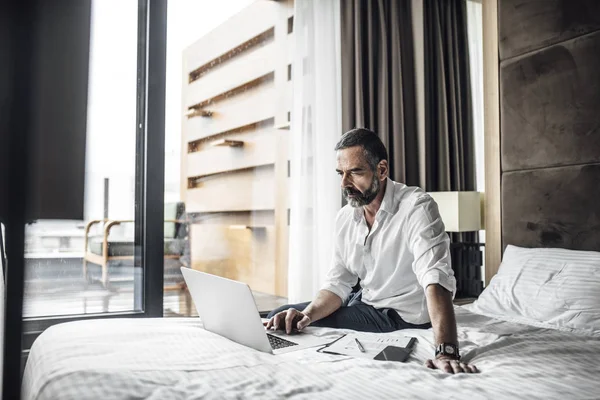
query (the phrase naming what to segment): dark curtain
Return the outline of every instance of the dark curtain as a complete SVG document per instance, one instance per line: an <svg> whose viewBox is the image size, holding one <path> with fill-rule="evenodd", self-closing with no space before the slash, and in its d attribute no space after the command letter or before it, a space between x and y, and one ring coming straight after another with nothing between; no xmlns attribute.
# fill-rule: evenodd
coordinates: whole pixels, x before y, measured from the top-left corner
<svg viewBox="0 0 600 400"><path fill-rule="evenodd" d="M424 24L425 98L425 129L426 191L472 191L476 190L474 139L471 97L466 7L465 0L423 0L424 12ZM452 242L477 242L478 233L451 234Z"/></svg>
<svg viewBox="0 0 600 400"><path fill-rule="evenodd" d="M467 30L466 0L423 0L423 48L413 48L411 0L341 0L342 110L342 127L345 132L354 127L370 128L379 134L390 155L390 178L411 185L423 185L425 191L473 191L476 187L474 143ZM458 290L463 295L467 293L477 294L481 291L472 284L481 284L477 271L479 267L471 268L464 261L456 262L456 257L464 255L465 243L478 243L478 232L450 233ZM423 52L424 58L424 112L425 116L424 137L419 138L415 89L414 51ZM419 154L419 143L425 150L425 154ZM419 165L419 159L424 160L424 172Z"/></svg>
<svg viewBox="0 0 600 400"><path fill-rule="evenodd" d="M355 127L366 127L378 133L389 152L390 178L410 185L419 185L418 134L416 124L416 110L414 72L414 59L410 0L341 0L342 111L342 127L344 132Z"/></svg>
<svg viewBox="0 0 600 400"><path fill-rule="evenodd" d="M424 50L425 70L425 127L426 191L475 191L475 160L468 47L466 9L465 0L424 0L424 32L425 46Z"/></svg>
<svg viewBox="0 0 600 400"><path fill-rule="evenodd" d="M390 178L411 185L420 185L420 176L424 175L424 191L473 191L476 187L474 146L466 10L465 0L423 0L424 48L415 49L413 44L411 0L341 0L342 110L342 127L345 132L354 127L366 127L378 133L388 150L390 158ZM425 68L424 96L425 106L425 155L425 172L419 169L419 141L417 127L414 60L414 51L423 51ZM476 234L452 235L453 241L476 241Z"/></svg>

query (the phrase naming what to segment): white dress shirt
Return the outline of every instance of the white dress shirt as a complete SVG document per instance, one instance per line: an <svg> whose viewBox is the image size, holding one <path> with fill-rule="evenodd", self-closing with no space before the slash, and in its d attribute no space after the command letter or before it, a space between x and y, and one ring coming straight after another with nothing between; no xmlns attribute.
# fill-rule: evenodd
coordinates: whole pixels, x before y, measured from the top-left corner
<svg viewBox="0 0 600 400"><path fill-rule="evenodd" d="M369 233L362 207L356 208L347 205L338 212L336 219L336 239L332 265L322 288L332 292L345 300L360 277L363 290L362 301L377 308L393 308L404 321L415 324L430 323L424 288L432 284L438 284L455 294L456 284L450 258L449 241L435 201L421 189L395 182L388 178L384 197Z"/></svg>

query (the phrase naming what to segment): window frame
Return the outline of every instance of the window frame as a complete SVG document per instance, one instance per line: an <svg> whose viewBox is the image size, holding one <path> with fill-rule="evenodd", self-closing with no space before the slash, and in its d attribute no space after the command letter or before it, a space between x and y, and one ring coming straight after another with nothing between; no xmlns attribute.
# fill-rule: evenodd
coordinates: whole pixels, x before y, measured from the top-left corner
<svg viewBox="0 0 600 400"><path fill-rule="evenodd" d="M28 106L32 100L28 97L30 83L27 78L32 52L22 44L32 43L32 35L25 28L35 22L26 2L22 7L18 1L9 4L18 20L13 27L20 46L15 51L14 65L28 66L12 73L15 81L13 104L9 135L11 148L19 162L11 165L10 177L9 210L5 223L7 261L11 268L7 268L4 332L3 375L2 398L20 398L22 362L34 340L47 328L56 324L72 321L105 318L163 317L164 229L165 100L166 76L167 0L138 0L137 110L136 122L135 233L135 266L142 269L143 282L134 282L142 292L133 307L143 311L120 312L49 317L22 318L24 278L25 201L27 194L27 187L24 178L28 162L27 137L18 132L28 132L30 127Z"/></svg>

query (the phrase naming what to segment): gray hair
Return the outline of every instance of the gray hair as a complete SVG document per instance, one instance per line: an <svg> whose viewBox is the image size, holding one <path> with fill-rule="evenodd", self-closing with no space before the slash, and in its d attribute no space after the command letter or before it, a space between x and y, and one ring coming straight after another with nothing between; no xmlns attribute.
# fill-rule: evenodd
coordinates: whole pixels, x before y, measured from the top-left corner
<svg viewBox="0 0 600 400"><path fill-rule="evenodd" d="M335 147L336 151L356 146L361 146L368 164L374 172L381 160L388 160L387 150L378 135L374 132L365 128L355 128L342 135Z"/></svg>

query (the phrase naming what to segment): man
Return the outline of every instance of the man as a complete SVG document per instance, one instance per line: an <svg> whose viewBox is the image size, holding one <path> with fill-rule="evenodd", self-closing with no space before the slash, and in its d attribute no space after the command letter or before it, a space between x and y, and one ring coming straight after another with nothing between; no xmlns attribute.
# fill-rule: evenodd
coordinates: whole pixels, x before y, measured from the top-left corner
<svg viewBox="0 0 600 400"><path fill-rule="evenodd" d="M336 218L336 242L333 261L324 285L312 302L285 306L273 311L269 316L268 329L285 329L288 334L295 328L300 330L309 325L377 332L387 332L400 329L433 327L436 344L436 358L426 361L426 367L441 369L449 373L478 372L475 366L460 362L456 325L452 301L456 283L450 262L449 241L436 204L423 190L392 181L388 177L387 150L377 135L368 129L353 129L343 135L335 148L337 152L337 172L340 176L342 189L348 204L340 210ZM359 278L362 289L355 293L351 293Z"/></svg>

